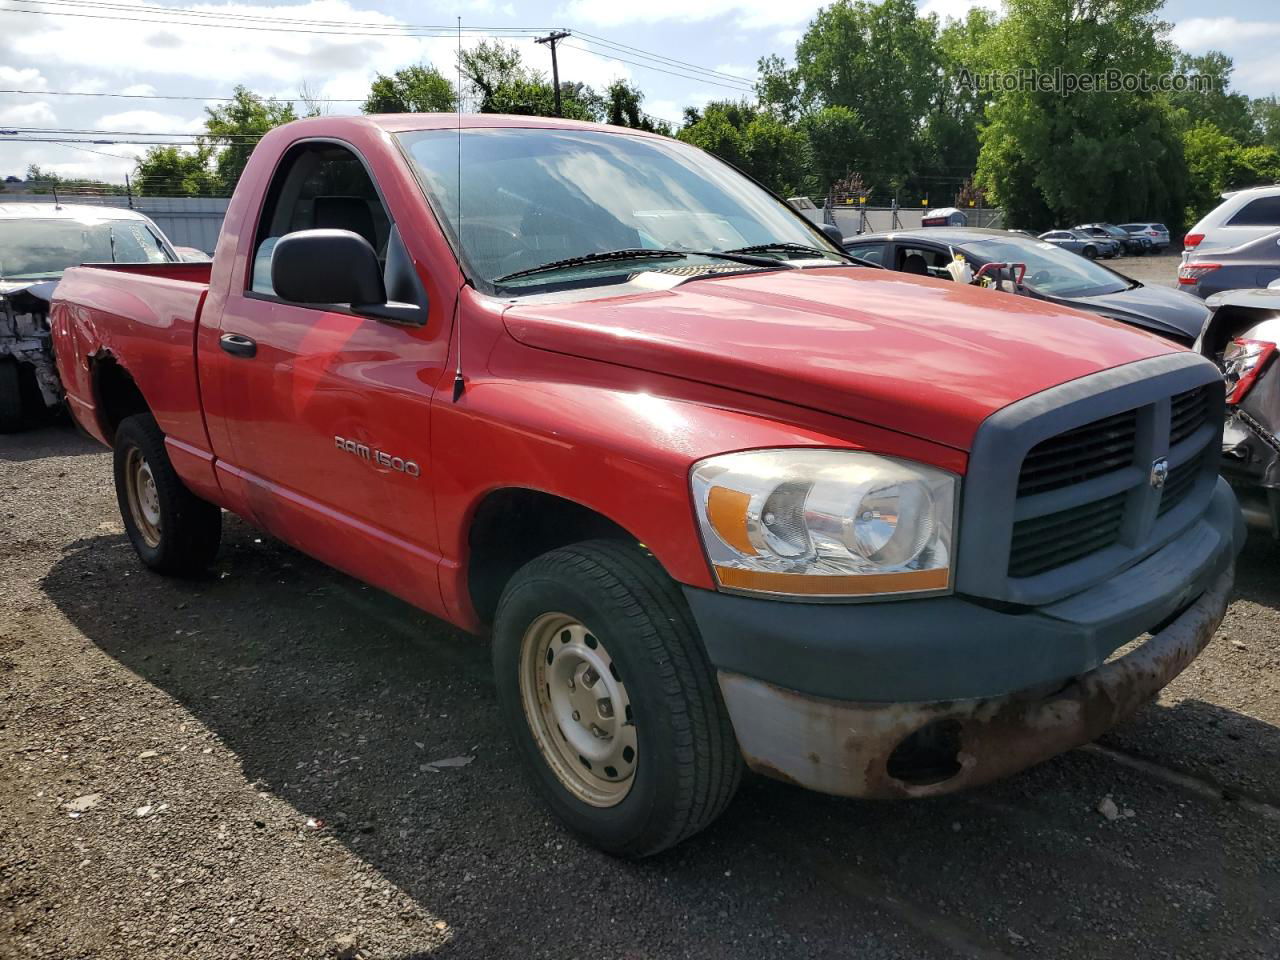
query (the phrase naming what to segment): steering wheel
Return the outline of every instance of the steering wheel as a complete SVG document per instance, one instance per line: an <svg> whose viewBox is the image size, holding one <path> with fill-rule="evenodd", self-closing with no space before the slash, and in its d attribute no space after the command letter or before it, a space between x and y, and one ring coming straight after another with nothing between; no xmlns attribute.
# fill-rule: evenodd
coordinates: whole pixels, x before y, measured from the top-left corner
<svg viewBox="0 0 1280 960"><path fill-rule="evenodd" d="M1039 270L1025 281L1026 285L1036 287L1049 282L1052 278L1047 270Z"/></svg>

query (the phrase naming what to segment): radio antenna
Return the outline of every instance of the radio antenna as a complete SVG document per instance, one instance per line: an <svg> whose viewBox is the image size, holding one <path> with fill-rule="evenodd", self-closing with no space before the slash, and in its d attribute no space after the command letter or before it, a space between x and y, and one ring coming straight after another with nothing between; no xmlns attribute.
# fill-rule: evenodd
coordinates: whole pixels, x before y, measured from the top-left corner
<svg viewBox="0 0 1280 960"><path fill-rule="evenodd" d="M460 14L457 18L457 77L455 95L457 155L456 188L456 229L461 243L462 223L462 204L461 183L462 175L461 152L462 139L461 135L462 99L462 36L461 19ZM455 374L452 393L453 402L457 403L463 393L465 383L462 370L462 321L461 298L462 288L460 286L455 304L455 327L457 331L457 345Z"/></svg>

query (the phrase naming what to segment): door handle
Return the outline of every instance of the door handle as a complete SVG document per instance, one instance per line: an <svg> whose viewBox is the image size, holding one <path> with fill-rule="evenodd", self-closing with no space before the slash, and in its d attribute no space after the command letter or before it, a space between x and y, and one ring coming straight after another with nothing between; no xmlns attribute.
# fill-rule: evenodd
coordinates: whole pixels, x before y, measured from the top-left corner
<svg viewBox="0 0 1280 960"><path fill-rule="evenodd" d="M220 345L222 350L232 355L250 358L256 355L257 346L256 341L249 337L233 333L227 333L220 336Z"/></svg>

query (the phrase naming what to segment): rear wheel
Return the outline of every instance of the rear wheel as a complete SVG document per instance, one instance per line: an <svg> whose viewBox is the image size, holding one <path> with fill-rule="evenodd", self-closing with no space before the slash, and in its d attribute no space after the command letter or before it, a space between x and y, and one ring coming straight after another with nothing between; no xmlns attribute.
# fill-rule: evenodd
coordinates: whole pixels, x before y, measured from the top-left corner
<svg viewBox="0 0 1280 960"><path fill-rule="evenodd" d="M143 563L157 572L174 575L192 575L205 569L216 555L221 535L221 512L218 507L197 497L182 483L167 456L163 433L150 414L139 414L124 419L116 430L114 446L114 472L117 497L126 532Z"/></svg>
<svg viewBox="0 0 1280 960"><path fill-rule="evenodd" d="M17 360L11 357L0 358L0 433L8 433L18 431L24 426L23 417L23 394L21 372Z"/></svg>
<svg viewBox="0 0 1280 960"><path fill-rule="evenodd" d="M609 853L638 857L660 852L702 829L722 812L739 784L742 762L716 679L680 590L653 558L636 545L612 541L590 541L550 552L530 562L515 575L504 592L495 618L493 657L500 708L529 771L550 807L571 829Z"/></svg>

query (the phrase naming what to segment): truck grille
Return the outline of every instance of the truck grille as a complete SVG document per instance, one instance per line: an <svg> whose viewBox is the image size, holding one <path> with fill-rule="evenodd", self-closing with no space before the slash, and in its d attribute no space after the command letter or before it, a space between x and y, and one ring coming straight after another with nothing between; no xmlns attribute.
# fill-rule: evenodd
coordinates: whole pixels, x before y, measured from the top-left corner
<svg viewBox="0 0 1280 960"><path fill-rule="evenodd" d="M1196 488L1196 480L1204 475L1209 449L1201 448L1169 470L1163 490L1157 492L1150 482L1152 461L1139 442L1141 416L1156 417L1154 405L1114 414L1066 431L1035 444L1024 457L1017 481L1018 502L1056 492L1069 498L1085 484L1104 485L1097 496L1058 510L1049 507L1014 511L1025 515L1013 523L1007 575L1013 579L1037 576L1082 559L1120 542L1129 511L1140 508L1142 496L1160 496L1155 513L1157 521L1186 500ZM1214 392L1208 384L1177 393L1170 398L1170 412L1163 428L1167 442L1158 443L1160 454L1166 456L1191 437L1209 420ZM1127 471L1129 479L1118 492L1109 478Z"/></svg>
<svg viewBox="0 0 1280 960"><path fill-rule="evenodd" d="M1118 537L1123 519L1126 494L1122 493L1077 507L1015 523L1009 565L1009 576L1026 577L1050 570L1088 555L1114 543Z"/></svg>
<svg viewBox="0 0 1280 960"><path fill-rule="evenodd" d="M1079 427L1044 441L1031 450L1024 459L1018 482L1018 497L1062 488L1114 471L1132 463L1137 425L1136 409Z"/></svg>

